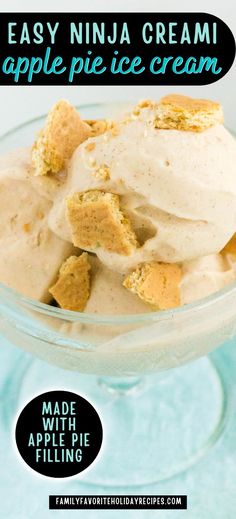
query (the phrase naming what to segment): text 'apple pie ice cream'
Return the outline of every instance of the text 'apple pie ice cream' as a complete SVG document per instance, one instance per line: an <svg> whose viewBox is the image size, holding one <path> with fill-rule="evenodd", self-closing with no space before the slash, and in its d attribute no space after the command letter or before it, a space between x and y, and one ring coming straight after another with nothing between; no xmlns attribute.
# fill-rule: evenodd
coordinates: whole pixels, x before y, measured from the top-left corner
<svg viewBox="0 0 236 519"><path fill-rule="evenodd" d="M0 160L1 233L0 281L29 297L48 303L53 300L64 309L94 313L118 314L139 313L169 309L201 299L233 282L236 276L236 183L235 179L236 157L236 141L223 124L223 113L220 104L211 101L191 99L183 96L169 95L157 102L143 101L127 114L112 120L83 121L76 110L67 101L60 101L50 111L46 122L32 148L14 151Z"/></svg>

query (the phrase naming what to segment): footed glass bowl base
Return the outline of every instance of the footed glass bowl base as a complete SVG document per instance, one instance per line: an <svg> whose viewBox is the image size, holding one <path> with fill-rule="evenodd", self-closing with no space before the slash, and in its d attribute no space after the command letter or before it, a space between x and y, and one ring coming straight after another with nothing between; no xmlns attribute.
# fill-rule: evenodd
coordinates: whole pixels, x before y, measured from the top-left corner
<svg viewBox="0 0 236 519"><path fill-rule="evenodd" d="M79 482L93 485L117 487L117 486L128 487L151 484L171 477L185 470L197 461L215 442L223 429L226 413L226 400L224 387L219 373L210 359L205 357L191 364L165 372L140 378L118 378L106 377L100 378L60 369L37 360L32 361L23 375L20 385L15 409L16 413L32 398L37 394L54 389L70 390L87 398L97 410L103 423L104 438L102 448L98 457L88 470L78 476ZM75 490L76 480L68 480L68 484Z"/></svg>

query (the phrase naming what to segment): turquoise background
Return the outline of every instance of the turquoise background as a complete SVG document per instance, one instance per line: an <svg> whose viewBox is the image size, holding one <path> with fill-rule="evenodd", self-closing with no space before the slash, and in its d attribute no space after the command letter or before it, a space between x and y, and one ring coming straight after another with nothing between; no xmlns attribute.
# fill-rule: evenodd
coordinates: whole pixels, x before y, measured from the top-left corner
<svg viewBox="0 0 236 519"><path fill-rule="evenodd" d="M0 392L1 414L0 445L0 519L45 519L55 517L62 519L73 517L93 519L118 519L124 516L128 519L156 518L167 519L171 518L204 519L235 519L236 515L236 369L236 345L232 343L225 345L212 354L221 364L227 374L228 384L231 400L230 414L226 429L217 443L200 462L183 474L168 481L139 489L116 489L112 490L98 487L89 488L79 480L61 481L44 479L29 469L20 458L16 450L14 442L14 415L12 408L16 397L17 387L14 382L17 377L21 378L21 364L30 357L4 341L0 339ZM156 511L143 511L139 510L129 511L95 511L91 510L79 511L48 511L48 498L49 494L113 494L188 494L188 510ZM42 371L43 378L43 363L39 362L39 367Z"/></svg>

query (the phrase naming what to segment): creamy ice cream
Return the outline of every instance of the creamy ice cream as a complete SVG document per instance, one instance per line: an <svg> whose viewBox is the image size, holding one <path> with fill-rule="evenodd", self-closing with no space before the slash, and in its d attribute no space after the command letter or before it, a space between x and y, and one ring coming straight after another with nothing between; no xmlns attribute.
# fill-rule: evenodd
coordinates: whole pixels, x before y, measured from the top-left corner
<svg viewBox="0 0 236 519"><path fill-rule="evenodd" d="M66 257L71 254L74 248L71 243L57 237L50 229L48 225L48 216L52 206L52 200L55 195L56 191L60 189L60 184L59 180L49 178L37 179L31 173L31 156L30 149L20 149L0 159L0 206L1 210L0 227L0 280L8 286L15 289L25 296L48 303L51 299L48 289L56 277L60 266Z"/></svg>
<svg viewBox="0 0 236 519"><path fill-rule="evenodd" d="M235 279L235 273L228 260L219 254L205 256L198 259L183 263L183 275L180 286L181 294L181 300L182 304L191 303L209 295L221 289L226 285L233 282Z"/></svg>
<svg viewBox="0 0 236 519"><path fill-rule="evenodd" d="M24 294L39 300L49 302L49 290L63 261L72 254L74 240L67 212L67 200L76 193L101 192L118 195L122 212L128 218L139 244L128 254L120 254L106 249L98 242L95 246L81 247L97 256L91 259L92 266L91 289L85 311L99 313L142 313L151 310L149 305L127 290L122 284L124 278L140 264L153 263L176 264L181 268L180 297L181 304L185 304L206 296L235 280L235 262L228 256L219 254L236 231L236 184L235 180L236 146L235 140L218 120L204 131L183 129L162 129L156 124L159 106L147 103L116 122L102 134L89 137L77 147L63 171L52 175L34 176L29 150L20 150L1 160L0 171L2 219L0 229L1 248L0 263L0 280Z"/></svg>
<svg viewBox="0 0 236 519"><path fill-rule="evenodd" d="M120 124L118 136L105 134L91 139L77 148L71 161L64 193L64 199L57 202L50 214L49 223L51 229L61 238L72 239L65 215L65 198L74 192L81 192L93 189L98 189L120 194L123 208L129 216L142 245L132 255L127 257L108 253L98 248L94 251L104 264L113 270L125 272L142 261L180 262L219 252L230 239L236 228L236 185L235 180L236 146L234 138L221 124L200 133L171 130L158 130L150 125L151 113L147 108L141 120L135 120L127 124ZM95 173L105 165L109 169L110 179L104 180ZM87 152L88 142L96 144L92 150Z"/></svg>

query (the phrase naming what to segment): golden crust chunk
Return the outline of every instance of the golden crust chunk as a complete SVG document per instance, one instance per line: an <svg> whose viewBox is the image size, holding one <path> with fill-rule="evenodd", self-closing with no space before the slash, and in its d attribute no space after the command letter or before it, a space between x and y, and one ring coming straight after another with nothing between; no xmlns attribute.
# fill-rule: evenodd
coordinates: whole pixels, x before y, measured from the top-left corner
<svg viewBox="0 0 236 519"><path fill-rule="evenodd" d="M61 100L52 107L48 114L45 126L41 131L36 141L33 146L32 153L32 160L36 175L45 175L49 173L56 173L63 169L67 161L71 156L76 148L84 141L91 136L91 129L85 122L81 120L77 110L65 100Z"/></svg>
<svg viewBox="0 0 236 519"><path fill-rule="evenodd" d="M90 128L92 133L91 135L92 137L101 135L110 130L112 135L117 135L119 132L118 127L120 126L115 122L110 120L102 119L100 120L85 120L86 124L88 124Z"/></svg>
<svg viewBox="0 0 236 519"><path fill-rule="evenodd" d="M83 312L90 294L90 278L89 274L90 266L87 252L83 253L79 256L70 256L62 265L59 272L59 277L56 283L48 290L52 295L61 308L68 310Z"/></svg>
<svg viewBox="0 0 236 519"><path fill-rule="evenodd" d="M201 132L217 124L223 123L223 111L220 104L206 99L196 99L185 96L172 94L173 95L168 95L162 98L156 106L156 112L155 127L161 129L174 129L188 131Z"/></svg>
<svg viewBox="0 0 236 519"><path fill-rule="evenodd" d="M72 232L72 238L74 245L83 249L93 251L100 247L107 251L123 255L130 255L138 245L137 239L128 218L121 212L119 196L115 194L95 190L82 193L75 193L67 199L67 216Z"/></svg>
<svg viewBox="0 0 236 519"><path fill-rule="evenodd" d="M169 264L154 262L153 262L140 265L124 280L123 285L129 290L140 297L143 300L157 310L164 310L176 307L180 305L180 290L179 285L181 278L181 270L179 266L174 264Z"/></svg>
<svg viewBox="0 0 236 519"><path fill-rule="evenodd" d="M94 177L100 180L105 180L105 181L110 179L110 168L105 163L104 165L100 165L97 169L95 169L93 173Z"/></svg>
<svg viewBox="0 0 236 519"><path fill-rule="evenodd" d="M87 120L85 121L88 126L89 124L89 126L91 130L91 135L92 137L100 135L106 132L107 130L107 122L104 118L104 120Z"/></svg>
<svg viewBox="0 0 236 519"><path fill-rule="evenodd" d="M221 253L224 254L229 254L236 255L236 235L235 233L229 242L228 242L222 250Z"/></svg>

